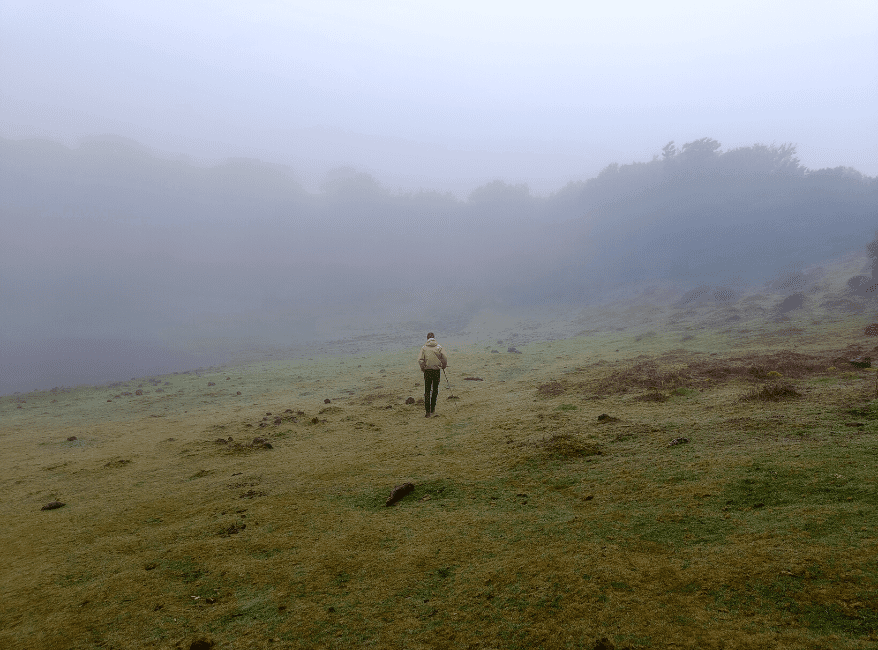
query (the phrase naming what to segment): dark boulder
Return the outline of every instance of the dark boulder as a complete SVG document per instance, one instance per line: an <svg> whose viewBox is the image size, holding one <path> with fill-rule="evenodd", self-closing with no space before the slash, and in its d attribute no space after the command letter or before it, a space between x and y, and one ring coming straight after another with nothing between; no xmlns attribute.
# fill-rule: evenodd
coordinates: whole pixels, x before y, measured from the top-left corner
<svg viewBox="0 0 878 650"><path fill-rule="evenodd" d="M384 506L391 506L409 494L413 492L415 487L413 483L404 483L393 488L391 493Z"/></svg>

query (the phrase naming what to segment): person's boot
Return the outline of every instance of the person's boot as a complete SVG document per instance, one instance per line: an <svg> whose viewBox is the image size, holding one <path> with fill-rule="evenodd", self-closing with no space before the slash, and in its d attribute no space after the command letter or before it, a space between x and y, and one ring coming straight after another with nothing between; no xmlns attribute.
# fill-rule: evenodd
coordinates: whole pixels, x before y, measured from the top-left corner
<svg viewBox="0 0 878 650"><path fill-rule="evenodd" d="M428 410L425 415L426 418L429 418L431 414Z"/></svg>

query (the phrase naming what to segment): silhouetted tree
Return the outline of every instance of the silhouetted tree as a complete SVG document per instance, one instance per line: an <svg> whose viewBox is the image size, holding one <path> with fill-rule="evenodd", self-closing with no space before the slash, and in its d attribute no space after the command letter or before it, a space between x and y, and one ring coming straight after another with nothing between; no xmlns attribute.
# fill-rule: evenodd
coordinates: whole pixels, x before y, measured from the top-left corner
<svg viewBox="0 0 878 650"><path fill-rule="evenodd" d="M719 155L720 143L714 139L705 137L683 145L681 155L682 159L691 164L704 164L714 161Z"/></svg>

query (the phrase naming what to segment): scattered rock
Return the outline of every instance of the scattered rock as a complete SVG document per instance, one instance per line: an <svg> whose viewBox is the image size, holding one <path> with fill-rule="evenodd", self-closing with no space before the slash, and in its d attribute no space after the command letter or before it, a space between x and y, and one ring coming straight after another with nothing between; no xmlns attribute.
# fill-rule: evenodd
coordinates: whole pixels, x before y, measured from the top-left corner
<svg viewBox="0 0 878 650"><path fill-rule="evenodd" d="M603 423L616 422L620 420L605 413L598 416L597 420Z"/></svg>
<svg viewBox="0 0 878 650"><path fill-rule="evenodd" d="M208 384L209 388L210 386L214 386L216 385L215 382L208 382L207 386Z"/></svg>
<svg viewBox="0 0 878 650"><path fill-rule="evenodd" d="M316 416L312 418L311 421L312 424L318 424L319 422L319 420Z"/></svg>
<svg viewBox="0 0 878 650"><path fill-rule="evenodd" d="M159 565L155 562L148 562L144 567L145 570L148 571L154 570Z"/></svg>
<svg viewBox="0 0 878 650"><path fill-rule="evenodd" d="M227 442L225 439L219 438L214 442L217 444L227 444Z"/></svg>
<svg viewBox="0 0 878 650"><path fill-rule="evenodd" d="M492 354L495 353L499 354L499 351L495 349L492 349L491 352Z"/></svg>
<svg viewBox="0 0 878 650"><path fill-rule="evenodd" d="M878 336L878 323L873 323L865 328L864 333L867 336Z"/></svg>
<svg viewBox="0 0 878 650"><path fill-rule="evenodd" d="M135 391L135 395L140 396L144 395L143 394L143 390L139 389Z"/></svg>
<svg viewBox="0 0 878 650"><path fill-rule="evenodd" d="M667 446L673 446L681 444L685 444L689 442L689 439L684 437L679 437L681 438L676 438L671 441Z"/></svg>
<svg viewBox="0 0 878 650"><path fill-rule="evenodd" d="M57 501L52 501L41 507L41 510L51 510L61 508L67 504Z"/></svg>
<svg viewBox="0 0 878 650"><path fill-rule="evenodd" d="M867 356L861 360L850 361L851 365L852 365L858 368L868 368L872 367L871 362L871 357Z"/></svg>
<svg viewBox="0 0 878 650"><path fill-rule="evenodd" d="M415 398L410 396L405 401L406 404L414 404L415 402Z"/></svg>
<svg viewBox="0 0 878 650"><path fill-rule="evenodd" d="M412 492L413 492L415 487L413 483L405 483L394 487L384 506L391 506Z"/></svg>
<svg viewBox="0 0 878 650"><path fill-rule="evenodd" d="M292 409L287 409L283 412L286 413L291 413L289 414L293 413Z"/></svg>
<svg viewBox="0 0 878 650"><path fill-rule="evenodd" d="M514 346L511 346L507 348L507 352L510 353L521 354L521 352L517 350Z"/></svg>
<svg viewBox="0 0 878 650"><path fill-rule="evenodd" d="M276 419L275 417L274 424L276 425L280 425L282 422L282 418L278 417Z"/></svg>
<svg viewBox="0 0 878 650"><path fill-rule="evenodd" d="M230 377L227 376L225 379L226 380L230 380Z"/></svg>
<svg viewBox="0 0 878 650"><path fill-rule="evenodd" d="M267 426L267 422L263 422L265 421L261 422L260 421L259 426L258 424L259 428L262 428Z"/></svg>
<svg viewBox="0 0 878 650"><path fill-rule="evenodd" d="M326 404L330 404L331 402L331 400L327 398L328 399L324 399L324 403Z"/></svg>
<svg viewBox="0 0 878 650"><path fill-rule="evenodd" d="M155 392L158 393L162 393L165 391L161 388L157 388Z"/></svg>
<svg viewBox="0 0 878 650"><path fill-rule="evenodd" d="M465 377L464 380L473 381L483 381L483 378L475 377Z"/></svg>
<svg viewBox="0 0 878 650"><path fill-rule="evenodd" d="M297 415L305 415L305 412L302 410L298 410L297 413Z"/></svg>
<svg viewBox="0 0 878 650"><path fill-rule="evenodd" d="M67 441L76 441L77 439L77 437L75 436L71 436L67 438Z"/></svg>
<svg viewBox="0 0 878 650"><path fill-rule="evenodd" d="M266 414L266 416L270 416L273 414L270 412L266 412L265 416Z"/></svg>
<svg viewBox="0 0 878 650"><path fill-rule="evenodd" d="M236 394L236 395L240 395L242 394L241 391L237 391Z"/></svg>

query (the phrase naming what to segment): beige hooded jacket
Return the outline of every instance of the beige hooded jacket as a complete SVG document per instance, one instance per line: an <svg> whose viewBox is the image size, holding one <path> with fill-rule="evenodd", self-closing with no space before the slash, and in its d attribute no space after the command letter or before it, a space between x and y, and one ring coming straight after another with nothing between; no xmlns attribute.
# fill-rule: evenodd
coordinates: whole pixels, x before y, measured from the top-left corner
<svg viewBox="0 0 878 650"><path fill-rule="evenodd" d="M436 369L444 369L447 365L447 359L442 348L434 338L429 338L427 342L421 349L418 360L421 370Z"/></svg>

